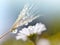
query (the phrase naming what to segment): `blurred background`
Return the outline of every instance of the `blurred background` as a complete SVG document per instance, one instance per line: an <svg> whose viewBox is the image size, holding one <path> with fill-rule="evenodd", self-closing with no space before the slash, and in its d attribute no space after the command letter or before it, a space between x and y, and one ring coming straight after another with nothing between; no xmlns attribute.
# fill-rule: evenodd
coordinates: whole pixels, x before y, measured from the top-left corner
<svg viewBox="0 0 60 45"><path fill-rule="evenodd" d="M36 23L36 22L41 22L46 25L47 30L45 31L40 36L41 39L48 39L50 41L51 45L60 45L60 0L0 0L0 35L2 35L4 33L10 30L9 30L14 23L17 18L20 12L23 8L25 4L33 5L34 4L33 8L29 11L34 14L34 12L39 12L36 14L43 15L37 19L35 20L28 25L34 25L34 23ZM21 41L21 40L19 40L18 41L14 38L15 36L14 34L10 33L4 37L4 38L0 39L0 45L19 45L20 44L20 45L33 45L33 43L29 40L25 42ZM33 22L35 22L33 23Z"/></svg>

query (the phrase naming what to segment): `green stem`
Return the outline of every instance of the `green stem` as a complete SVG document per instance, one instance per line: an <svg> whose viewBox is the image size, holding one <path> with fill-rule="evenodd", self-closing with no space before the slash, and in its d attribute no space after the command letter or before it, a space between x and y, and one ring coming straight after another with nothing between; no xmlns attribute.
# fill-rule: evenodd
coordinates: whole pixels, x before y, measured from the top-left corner
<svg viewBox="0 0 60 45"><path fill-rule="evenodd" d="M39 35L35 34L32 35L27 37L35 44L33 45L37 45L37 42L39 38Z"/></svg>
<svg viewBox="0 0 60 45"><path fill-rule="evenodd" d="M36 45L36 42L34 42L34 45Z"/></svg>

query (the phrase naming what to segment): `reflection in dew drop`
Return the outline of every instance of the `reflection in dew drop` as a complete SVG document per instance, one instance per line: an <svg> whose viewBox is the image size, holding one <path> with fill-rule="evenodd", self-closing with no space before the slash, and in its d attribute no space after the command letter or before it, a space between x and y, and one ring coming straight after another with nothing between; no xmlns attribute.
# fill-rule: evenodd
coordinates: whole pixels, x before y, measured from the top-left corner
<svg viewBox="0 0 60 45"><path fill-rule="evenodd" d="M17 34L18 29L16 29L13 31L11 32L15 34L16 32Z"/></svg>
<svg viewBox="0 0 60 45"><path fill-rule="evenodd" d="M37 44L38 45L51 45L49 40L45 39L40 39Z"/></svg>

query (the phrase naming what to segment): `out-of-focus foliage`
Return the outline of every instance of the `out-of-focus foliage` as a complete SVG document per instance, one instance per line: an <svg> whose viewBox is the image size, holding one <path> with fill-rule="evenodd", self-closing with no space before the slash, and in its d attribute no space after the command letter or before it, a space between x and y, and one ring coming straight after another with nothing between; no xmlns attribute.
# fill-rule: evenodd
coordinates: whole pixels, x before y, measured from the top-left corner
<svg viewBox="0 0 60 45"><path fill-rule="evenodd" d="M25 41L25 42L20 40L10 39L9 39L2 44L3 45L35 45L29 40Z"/></svg>
<svg viewBox="0 0 60 45"><path fill-rule="evenodd" d="M53 36L49 37L50 42L51 40L51 45L60 45L60 33L58 33Z"/></svg>

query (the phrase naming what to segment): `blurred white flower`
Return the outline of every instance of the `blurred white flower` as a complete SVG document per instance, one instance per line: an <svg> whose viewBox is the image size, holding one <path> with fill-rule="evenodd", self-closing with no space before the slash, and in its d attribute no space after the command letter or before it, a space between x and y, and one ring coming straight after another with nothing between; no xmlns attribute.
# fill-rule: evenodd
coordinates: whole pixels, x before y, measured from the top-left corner
<svg viewBox="0 0 60 45"><path fill-rule="evenodd" d="M16 38L17 40L21 39L25 41L27 40L27 36L21 33L18 33L18 37L17 35Z"/></svg>
<svg viewBox="0 0 60 45"><path fill-rule="evenodd" d="M21 39L25 41L26 39L27 41L28 35L29 37L32 33L32 35L35 34L41 34L41 32L46 30L46 29L45 25L41 23L37 23L36 25L32 26L28 26L28 28L24 28L21 30L19 32L16 37L17 40Z"/></svg>
<svg viewBox="0 0 60 45"><path fill-rule="evenodd" d="M40 39L37 43L37 45L51 45L49 40L45 39Z"/></svg>
<svg viewBox="0 0 60 45"><path fill-rule="evenodd" d="M41 34L41 32L46 30L46 29L45 25L41 23L37 23L35 26L34 31L34 33Z"/></svg>

